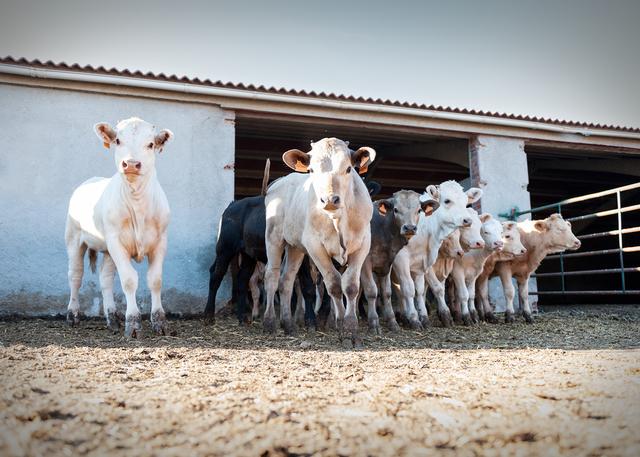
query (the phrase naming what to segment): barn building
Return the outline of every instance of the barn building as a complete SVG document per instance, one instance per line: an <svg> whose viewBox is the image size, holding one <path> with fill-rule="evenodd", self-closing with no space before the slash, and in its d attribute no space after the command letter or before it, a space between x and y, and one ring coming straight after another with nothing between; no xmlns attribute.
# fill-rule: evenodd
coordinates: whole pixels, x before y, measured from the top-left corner
<svg viewBox="0 0 640 457"><path fill-rule="evenodd" d="M265 159L272 159L272 179L288 172L279 157L287 148L307 149L310 141L332 136L350 141L352 146L368 145L379 153L366 178L380 182L383 197L403 188L423 191L425 186L451 178L485 190L479 209L496 215L557 202L567 198L640 182L640 128L593 124L283 89L122 70L9 58L0 58L0 314L49 315L65 312L68 299L67 262L63 235L68 200L74 187L92 176L112 176L115 167L109 151L102 148L91 127L98 121L114 122L135 115L176 133L157 163L158 175L172 208L168 254L165 264L163 299L165 310L176 313L200 313L204 307L219 218L231 200L259 193ZM566 288L618 289L616 274L567 277ZM566 258L563 268L581 270L616 268L619 256ZM100 313L100 298L97 276L86 272L81 295L86 314ZM590 214L615 208L615 194L613 199L591 200L563 209L565 216ZM541 300L558 301L637 300L639 296L601 294L597 296L541 295ZM616 230L604 218L588 218L575 226L578 234ZM621 236L595 238L588 249L615 250ZM620 204L625 208L640 201L637 187L619 195ZM640 265L638 249L625 251L624 263L629 270ZM638 212L626 211L622 226L632 228L640 225ZM539 289L557 289L557 277L538 278ZM638 246L638 230L624 232L625 246ZM141 287L143 312L149 309L148 291ZM549 271L559 271L551 260L542 265ZM627 286L640 278L628 271ZM493 299L500 306L502 295L495 292ZM221 297L229 292L228 284Z"/></svg>

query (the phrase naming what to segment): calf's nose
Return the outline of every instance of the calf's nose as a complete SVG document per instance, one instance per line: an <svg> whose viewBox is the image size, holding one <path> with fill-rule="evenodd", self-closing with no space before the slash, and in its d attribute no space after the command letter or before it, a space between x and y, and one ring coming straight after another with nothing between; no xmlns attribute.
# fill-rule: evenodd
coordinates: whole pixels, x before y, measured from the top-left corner
<svg viewBox="0 0 640 457"><path fill-rule="evenodd" d="M417 228L416 225L408 224L406 224L402 226L402 229L403 233L408 234L415 234Z"/></svg>
<svg viewBox="0 0 640 457"><path fill-rule="evenodd" d="M140 170L141 168L141 163L140 161L132 160L127 160L122 162L123 171L124 170Z"/></svg>
<svg viewBox="0 0 640 457"><path fill-rule="evenodd" d="M579 249L581 246L581 242L578 240L577 239L574 243L574 247L575 249Z"/></svg>
<svg viewBox="0 0 640 457"><path fill-rule="evenodd" d="M463 257L465 252L462 250L457 250L456 252L457 256L461 258L462 257Z"/></svg>
<svg viewBox="0 0 640 457"><path fill-rule="evenodd" d="M484 248L485 245L483 241L477 241L475 244L475 248Z"/></svg>

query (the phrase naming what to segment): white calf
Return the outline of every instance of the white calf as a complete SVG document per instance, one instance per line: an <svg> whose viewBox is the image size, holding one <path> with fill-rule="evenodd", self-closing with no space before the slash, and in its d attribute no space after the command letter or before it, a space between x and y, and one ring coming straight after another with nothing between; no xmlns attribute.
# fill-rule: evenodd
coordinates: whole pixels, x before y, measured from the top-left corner
<svg viewBox="0 0 640 457"><path fill-rule="evenodd" d="M399 294L402 301L404 314L413 328L420 329L430 324L424 300L424 294L418 294L418 311L413 301L416 296L416 279L419 287L421 279L427 271L429 284L436 284L437 280L430 267L435 263L440 246L445 238L458 228L471 225L472 221L466 208L467 204L477 201L482 195L482 189L472 188L465 193L460 185L454 181L447 181L437 186L430 185L426 190L425 197L438 201L441 206L428 217L420 216L417 233L404 248L400 250L393 263L393 272L399 286ZM439 305L438 312L443 325L451 326L451 314L443 300L444 306Z"/></svg>
<svg viewBox="0 0 640 457"><path fill-rule="evenodd" d="M91 266L95 270L96 252L103 252L103 261L100 267L100 282L103 298L103 305L108 327L113 330L119 329L119 320L113 297L113 287L114 275L117 270L127 303L125 332L127 336L136 337L141 329L140 315L135 296L138 285L138 276L131 263L131 259L141 262L146 255L149 260L147 279L151 294L151 319L153 330L158 333L165 333L167 324L161 302L162 268L167 246L167 230L170 212L168 202L156 176L155 165L156 154L161 152L166 143L174 135L168 130L156 131L154 126L138 118L131 118L118 123L114 131L107 123L96 124L94 130L106 148L114 147L114 155L117 171L112 178L92 178L86 181L75 190L70 200L65 233L65 238L69 260L69 283L71 292L67 317L74 326L79 320L79 305L78 294L83 274L83 256L88 249Z"/></svg>

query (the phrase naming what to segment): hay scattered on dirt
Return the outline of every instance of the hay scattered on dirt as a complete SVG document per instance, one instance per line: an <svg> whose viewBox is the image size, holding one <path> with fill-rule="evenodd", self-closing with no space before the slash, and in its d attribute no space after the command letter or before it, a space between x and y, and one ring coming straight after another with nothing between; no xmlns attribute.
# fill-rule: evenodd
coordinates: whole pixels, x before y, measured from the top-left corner
<svg viewBox="0 0 640 457"><path fill-rule="evenodd" d="M297 337L264 337L259 326L241 328L231 318L218 322L215 328L206 327L198 320L172 321L177 337L152 337L146 323L144 340L129 341L107 332L101 320L85 321L75 330L60 321L28 320L0 322L0 455L9 455L280 455L303 454L336 455L424 455L427 448L451 455L640 455L640 307L559 310L542 314L532 327L522 323L433 329L420 333L408 331L364 338L365 350L342 350L335 334L300 332Z"/></svg>

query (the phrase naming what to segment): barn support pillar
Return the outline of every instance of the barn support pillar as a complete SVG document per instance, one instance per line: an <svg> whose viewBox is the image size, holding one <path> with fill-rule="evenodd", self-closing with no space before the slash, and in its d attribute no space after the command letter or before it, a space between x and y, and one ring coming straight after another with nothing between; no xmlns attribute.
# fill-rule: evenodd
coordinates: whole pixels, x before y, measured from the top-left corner
<svg viewBox="0 0 640 457"><path fill-rule="evenodd" d="M521 209L529 209L531 204L528 189L528 173L527 160L523 140L500 137L479 135L471 138L469 142L469 158L471 185L483 189L483 195L480 201L478 210L492 214L494 217L514 207ZM490 284L490 301L495 304L497 311L505 311L505 301L503 291L498 278L494 278ZM530 296L530 302L535 311L537 308L537 296ZM535 278L529 284L530 291L537 291Z"/></svg>

